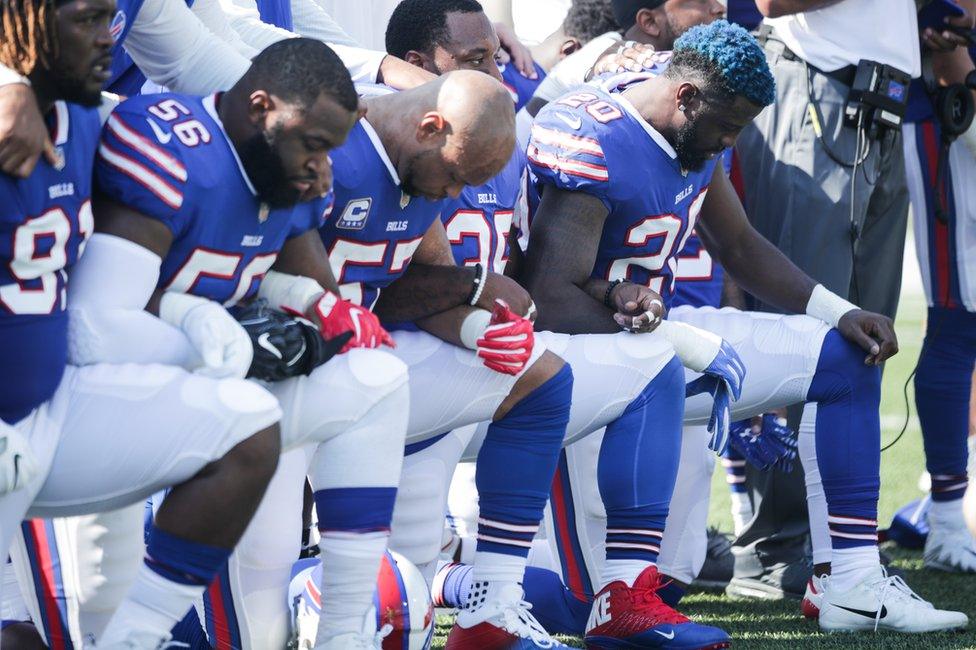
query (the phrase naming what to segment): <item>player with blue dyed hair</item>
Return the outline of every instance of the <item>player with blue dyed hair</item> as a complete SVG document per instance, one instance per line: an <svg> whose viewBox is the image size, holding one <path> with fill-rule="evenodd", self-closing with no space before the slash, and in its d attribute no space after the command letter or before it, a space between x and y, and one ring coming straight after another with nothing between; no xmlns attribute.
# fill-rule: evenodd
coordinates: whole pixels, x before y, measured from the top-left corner
<svg viewBox="0 0 976 650"><path fill-rule="evenodd" d="M761 108L770 105L775 101L775 81L766 63L765 54L750 34L743 28L723 20L694 27L675 41L672 63L665 77L672 79L686 78L692 70L698 71L708 83L705 87L705 92L716 93L730 101L739 94Z"/></svg>
<svg viewBox="0 0 976 650"><path fill-rule="evenodd" d="M663 74L624 74L574 91L546 107L535 120L527 153L540 201L529 228L520 278L539 306L538 328L561 332L614 332L623 328L641 337L666 337L686 367L685 425L710 423L711 439L681 440L679 465L674 442L661 436L654 454L611 461L598 455L599 435L567 447L557 475L549 514L564 582L575 593L594 600L585 634L588 647L721 647L677 643L681 619L661 602L673 602L672 566L705 536L710 469L706 445L721 452L727 444L725 423L802 401L816 406L816 445L803 456L810 494L822 494L815 539L833 570L820 600L820 626L826 630L886 629L915 632L966 626L965 614L936 610L881 568L877 548L877 509L880 455L880 364L898 351L891 319L862 310L817 284L752 228L718 158L773 98L775 85L759 44L740 27L719 21L690 30L676 42L673 53L659 53L656 65L670 64ZM675 307L659 325L651 306L658 300L670 305L675 289L677 259L693 228L739 286L763 301L797 315L758 314L728 309ZM637 477L668 474L670 510L662 539L652 539L603 517L593 484L628 492L626 466L642 465ZM739 387L715 375L716 365L744 364L745 380ZM694 326L716 335L711 346L688 345L685 327Z"/></svg>

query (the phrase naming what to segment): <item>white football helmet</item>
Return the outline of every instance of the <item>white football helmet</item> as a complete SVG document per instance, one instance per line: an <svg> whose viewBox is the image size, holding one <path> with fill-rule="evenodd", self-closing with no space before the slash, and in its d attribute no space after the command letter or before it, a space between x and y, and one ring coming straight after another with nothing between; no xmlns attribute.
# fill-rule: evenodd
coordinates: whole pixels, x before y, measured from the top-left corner
<svg viewBox="0 0 976 650"><path fill-rule="evenodd" d="M395 552L387 551L381 563L374 599L378 631L385 626L393 627L383 642L384 649L427 650L431 645L434 627L434 612L429 589L420 571L408 560ZM318 627L318 620L321 607L321 595L319 589L322 567L318 559L301 561L295 565L289 591L289 601L292 612L292 639L288 647L299 650L312 650Z"/></svg>

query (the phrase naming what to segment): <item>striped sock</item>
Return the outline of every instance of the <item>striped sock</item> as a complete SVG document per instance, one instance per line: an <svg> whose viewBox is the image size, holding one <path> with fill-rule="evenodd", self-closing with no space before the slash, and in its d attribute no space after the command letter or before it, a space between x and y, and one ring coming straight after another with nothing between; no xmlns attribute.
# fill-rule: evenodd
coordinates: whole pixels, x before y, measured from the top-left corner
<svg viewBox="0 0 976 650"><path fill-rule="evenodd" d="M527 555L539 527L539 523L511 523L481 517L478 521L478 551L523 555Z"/></svg>
<svg viewBox="0 0 976 650"><path fill-rule="evenodd" d="M877 520L860 517L838 515L828 512L828 523L831 539L832 547L834 551L859 547L876 547L878 542L877 535Z"/></svg>
<svg viewBox="0 0 976 650"><path fill-rule="evenodd" d="M931 474L931 496L933 502L944 502L958 500L962 499L968 486L968 476L965 474Z"/></svg>

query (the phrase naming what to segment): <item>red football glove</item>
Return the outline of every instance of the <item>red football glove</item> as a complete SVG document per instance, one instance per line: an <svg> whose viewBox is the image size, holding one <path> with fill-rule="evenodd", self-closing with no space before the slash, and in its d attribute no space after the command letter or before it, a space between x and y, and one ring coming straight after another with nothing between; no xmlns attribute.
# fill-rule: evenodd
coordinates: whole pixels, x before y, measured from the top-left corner
<svg viewBox="0 0 976 650"><path fill-rule="evenodd" d="M534 345L533 322L514 313L504 301L497 300L489 325L477 341L477 356L483 359L485 366L497 372L517 376L525 367L531 357Z"/></svg>
<svg viewBox="0 0 976 650"><path fill-rule="evenodd" d="M344 353L353 348L374 348L384 345L395 348L395 343L389 334L382 326L378 318L370 311L338 296L334 292L327 291L320 298L314 307L320 333L326 341L346 332L352 332L353 336L339 352Z"/></svg>

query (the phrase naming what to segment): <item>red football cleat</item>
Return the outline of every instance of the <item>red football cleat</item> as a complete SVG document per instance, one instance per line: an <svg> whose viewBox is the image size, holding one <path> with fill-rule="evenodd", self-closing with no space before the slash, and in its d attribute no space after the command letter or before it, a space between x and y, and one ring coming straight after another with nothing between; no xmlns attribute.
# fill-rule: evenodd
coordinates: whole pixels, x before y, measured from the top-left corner
<svg viewBox="0 0 976 650"><path fill-rule="evenodd" d="M731 646L731 640L727 633L718 628L696 624L663 602L657 592L663 585L663 580L655 566L649 566L635 581L633 587L628 587L623 581L616 581L608 585L596 596L587 626L585 641L588 649L617 648L660 648L698 650L725 648Z"/></svg>

